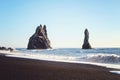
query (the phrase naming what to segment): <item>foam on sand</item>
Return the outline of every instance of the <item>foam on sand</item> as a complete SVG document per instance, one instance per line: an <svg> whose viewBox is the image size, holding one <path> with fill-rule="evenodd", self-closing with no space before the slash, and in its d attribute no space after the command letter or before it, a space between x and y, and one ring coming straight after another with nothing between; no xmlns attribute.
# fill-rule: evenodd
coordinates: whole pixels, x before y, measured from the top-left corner
<svg viewBox="0 0 120 80"><path fill-rule="evenodd" d="M42 54L36 53L32 54L28 52L29 53L24 53L17 51L10 52L8 51L3 51L1 52L0 50L0 53L3 53L7 55L5 56L12 57L24 58L35 59L40 60L55 61L62 62L77 63L88 64L102 66L107 68L120 69L120 64L111 64L114 62L115 63L119 63L120 59L120 56L119 55L109 54L90 54L83 58L86 60L81 61L80 58L72 56L66 56L58 55L50 54L40 53ZM112 63L110 63L111 61ZM107 63L104 63L105 62Z"/></svg>
<svg viewBox="0 0 120 80"><path fill-rule="evenodd" d="M4 50L0 50L0 54L10 54L10 51Z"/></svg>
<svg viewBox="0 0 120 80"><path fill-rule="evenodd" d="M111 73L120 74L120 71L110 71Z"/></svg>

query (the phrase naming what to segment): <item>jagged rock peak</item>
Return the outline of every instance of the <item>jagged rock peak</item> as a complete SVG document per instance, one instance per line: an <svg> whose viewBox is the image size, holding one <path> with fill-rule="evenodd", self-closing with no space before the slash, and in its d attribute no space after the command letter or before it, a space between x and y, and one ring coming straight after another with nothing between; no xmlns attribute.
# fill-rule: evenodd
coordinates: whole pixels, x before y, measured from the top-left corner
<svg viewBox="0 0 120 80"><path fill-rule="evenodd" d="M46 24L45 26L44 24L43 29L44 30L46 37L47 35Z"/></svg>
<svg viewBox="0 0 120 80"><path fill-rule="evenodd" d="M40 26L37 27L35 33L34 32L33 36L30 37L27 49L46 49L51 48L49 38L48 40L47 32L46 25L45 25L42 27L41 23Z"/></svg>
<svg viewBox="0 0 120 80"><path fill-rule="evenodd" d="M92 48L89 42L89 33L88 29L85 29L84 33L85 37L84 38L84 42L82 48L83 49L92 49Z"/></svg>

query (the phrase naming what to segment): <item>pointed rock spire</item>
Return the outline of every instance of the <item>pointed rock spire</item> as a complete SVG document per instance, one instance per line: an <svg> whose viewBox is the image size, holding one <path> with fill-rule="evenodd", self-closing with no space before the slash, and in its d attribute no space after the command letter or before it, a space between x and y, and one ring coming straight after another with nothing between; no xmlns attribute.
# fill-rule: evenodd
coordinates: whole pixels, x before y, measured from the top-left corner
<svg viewBox="0 0 120 80"><path fill-rule="evenodd" d="M40 27L39 25L36 29L36 31L33 35L33 36L30 37L27 49L46 49L51 48L49 38L48 40L47 32L45 24L43 28L41 24Z"/></svg>
<svg viewBox="0 0 120 80"><path fill-rule="evenodd" d="M85 29L84 33L85 37L84 38L84 42L82 48L83 49L92 49L92 48L89 42L89 34L88 29Z"/></svg>
<svg viewBox="0 0 120 80"><path fill-rule="evenodd" d="M43 29L45 32L46 37L47 35L46 24L45 26L44 24Z"/></svg>

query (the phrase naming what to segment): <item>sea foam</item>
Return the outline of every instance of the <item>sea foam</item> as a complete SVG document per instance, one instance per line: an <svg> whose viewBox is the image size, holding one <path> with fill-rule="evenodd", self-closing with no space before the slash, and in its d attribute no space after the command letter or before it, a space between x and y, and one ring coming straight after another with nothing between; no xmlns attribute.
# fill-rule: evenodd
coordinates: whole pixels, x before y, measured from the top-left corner
<svg viewBox="0 0 120 80"><path fill-rule="evenodd" d="M120 71L110 71L111 73L120 74Z"/></svg>
<svg viewBox="0 0 120 80"><path fill-rule="evenodd" d="M120 56L116 54L106 54L101 53L97 54L88 54L87 56L83 57L84 59L88 61L95 62L108 63L120 63Z"/></svg>
<svg viewBox="0 0 120 80"><path fill-rule="evenodd" d="M80 63L87 64L96 65L103 66L109 68L111 68L120 69L120 57L119 52L116 48L115 50L113 49L101 49L103 50L99 49L85 50L75 48L69 49L65 48L63 49L59 48L61 49L57 48L59 49L55 49L41 50L35 50L19 49L17 50L9 53L10 55L7 54L6 56L11 57L13 57L25 58L34 59L40 60L55 61L65 62L76 63ZM112 53L114 52L117 54ZM98 53L101 52L103 53Z"/></svg>

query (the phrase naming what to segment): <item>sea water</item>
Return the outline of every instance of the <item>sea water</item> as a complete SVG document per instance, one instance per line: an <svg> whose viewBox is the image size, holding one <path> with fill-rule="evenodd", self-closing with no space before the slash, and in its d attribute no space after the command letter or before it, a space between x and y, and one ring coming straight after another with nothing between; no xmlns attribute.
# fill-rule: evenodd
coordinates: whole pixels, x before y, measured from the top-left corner
<svg viewBox="0 0 120 80"><path fill-rule="evenodd" d="M7 55L7 56L16 57L28 58L33 59L43 60L56 61L69 62L74 63L78 63L89 64L102 66L110 68L120 69L120 48L102 48L88 49L72 48L57 48L53 49L41 50L36 49L34 50L28 50L24 48L17 48L16 51L12 52L12 53ZM116 72L114 71L110 71L114 73ZM120 73L119 71L115 71L118 73Z"/></svg>

